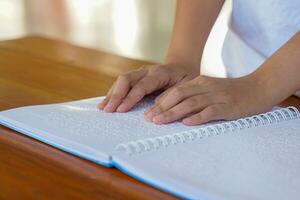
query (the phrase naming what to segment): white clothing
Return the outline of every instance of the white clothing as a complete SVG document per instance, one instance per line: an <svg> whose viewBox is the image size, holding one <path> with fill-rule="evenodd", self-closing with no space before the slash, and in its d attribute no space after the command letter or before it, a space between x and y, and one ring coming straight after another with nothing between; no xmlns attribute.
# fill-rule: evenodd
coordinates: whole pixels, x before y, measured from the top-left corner
<svg viewBox="0 0 300 200"><path fill-rule="evenodd" d="M222 56L223 61L226 68L227 77L240 77L255 71L262 63L284 44L294 35L300 31L300 0L232 0L232 12L229 26L229 30L227 34L223 45Z"/></svg>

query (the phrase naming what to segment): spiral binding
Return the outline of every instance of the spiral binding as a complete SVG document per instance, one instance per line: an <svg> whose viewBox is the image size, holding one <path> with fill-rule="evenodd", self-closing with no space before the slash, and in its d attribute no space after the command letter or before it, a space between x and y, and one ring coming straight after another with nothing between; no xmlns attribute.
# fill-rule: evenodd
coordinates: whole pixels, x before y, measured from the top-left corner
<svg viewBox="0 0 300 200"><path fill-rule="evenodd" d="M116 151L120 152L124 152L130 155L143 152L148 151L156 150L160 148L187 142L192 141L206 137L223 134L229 132L235 132L235 131L249 128L256 127L279 122L293 119L300 118L300 114L296 107L289 106L291 107L284 108L261 114L232 121L225 122L218 124L211 125L178 133L161 136L153 137L120 144L116 146Z"/></svg>

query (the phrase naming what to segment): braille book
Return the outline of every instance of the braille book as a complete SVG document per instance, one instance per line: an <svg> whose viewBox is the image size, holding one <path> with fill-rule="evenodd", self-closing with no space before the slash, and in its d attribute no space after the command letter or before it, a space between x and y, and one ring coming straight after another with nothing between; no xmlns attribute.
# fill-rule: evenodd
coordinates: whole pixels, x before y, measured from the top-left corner
<svg viewBox="0 0 300 200"><path fill-rule="evenodd" d="M0 124L57 148L107 167L115 167L127 174L148 184L182 198L199 199L298 199L300 195L300 112L294 107L276 108L269 112L232 121L218 121L196 126L186 126L179 121L165 125L157 125L144 121L143 115L146 109L153 104L153 97L147 97L130 111L126 113L106 113L97 109L97 104L102 101L103 97L88 99L63 103L23 107L0 112Z"/></svg>

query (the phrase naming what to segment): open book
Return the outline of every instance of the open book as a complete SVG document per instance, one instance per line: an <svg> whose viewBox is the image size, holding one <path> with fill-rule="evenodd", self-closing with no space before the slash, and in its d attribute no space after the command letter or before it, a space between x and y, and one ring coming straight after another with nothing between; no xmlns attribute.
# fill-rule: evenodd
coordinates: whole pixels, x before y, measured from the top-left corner
<svg viewBox="0 0 300 200"><path fill-rule="evenodd" d="M151 97L144 100L128 113L106 113L99 110L95 107L104 97L88 99L64 103L23 107L0 112L0 124L60 149L97 163L107 167L115 167L132 176L155 187L171 193L179 197L197 199L298 199L300 195L300 113L295 107L281 108L266 113L233 121L222 121L196 126L185 126L180 122L176 122L166 125L157 125L144 121L143 113L154 102Z"/></svg>

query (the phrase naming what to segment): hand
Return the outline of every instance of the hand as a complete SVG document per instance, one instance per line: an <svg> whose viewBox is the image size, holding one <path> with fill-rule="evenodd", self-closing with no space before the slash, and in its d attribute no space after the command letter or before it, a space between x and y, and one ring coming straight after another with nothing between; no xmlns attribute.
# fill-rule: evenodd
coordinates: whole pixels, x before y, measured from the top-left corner
<svg viewBox="0 0 300 200"><path fill-rule="evenodd" d="M198 69L192 68L184 67L180 65L170 64L163 65L159 65L147 66L141 68L137 70L124 75L120 75L108 92L106 98L98 105L99 109L103 110L106 112L127 112L146 95L158 90L171 87L175 85L192 79L199 74Z"/></svg>
<svg viewBox="0 0 300 200"><path fill-rule="evenodd" d="M215 120L231 120L265 111L272 108L273 104L270 98L266 98L266 94L263 83L250 75L245 77L233 79L215 78L200 76L190 81L186 82L166 91L162 97L156 101L155 105L145 113L145 118L147 121L151 121L157 124L165 124L183 118L183 123L187 125L193 125L200 124Z"/></svg>

